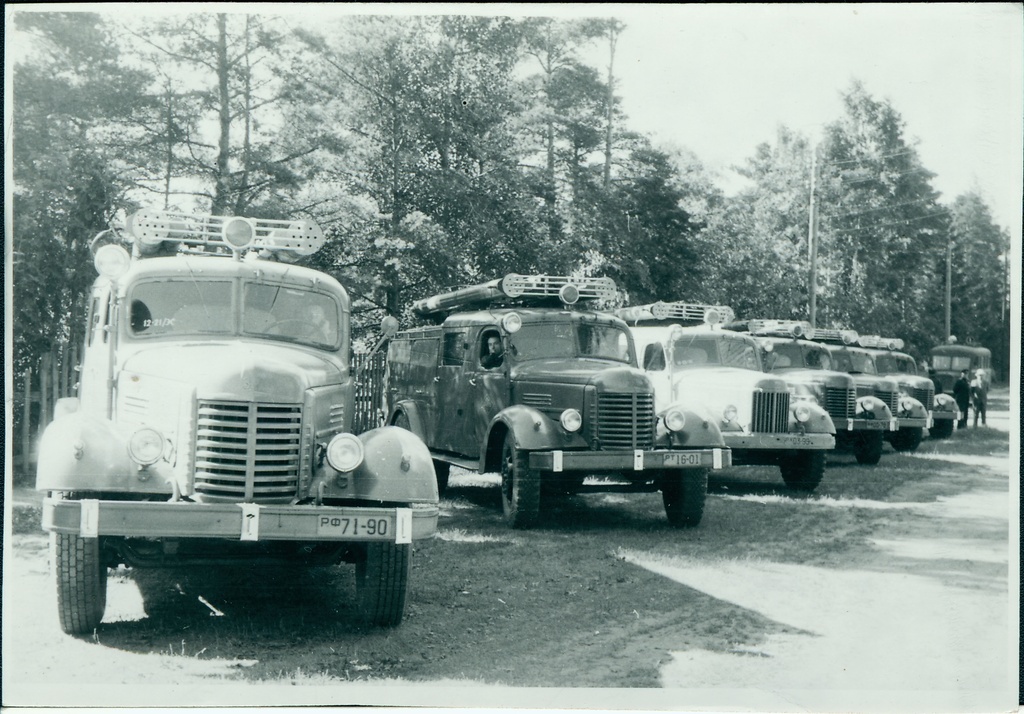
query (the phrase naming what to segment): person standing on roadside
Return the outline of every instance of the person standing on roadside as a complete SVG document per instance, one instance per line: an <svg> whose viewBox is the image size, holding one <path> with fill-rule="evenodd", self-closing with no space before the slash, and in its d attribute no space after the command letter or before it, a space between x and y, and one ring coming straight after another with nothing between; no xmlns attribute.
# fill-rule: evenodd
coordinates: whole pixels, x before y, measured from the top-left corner
<svg viewBox="0 0 1024 714"><path fill-rule="evenodd" d="M962 370L953 387L953 396L958 406L960 417L957 423L957 429L967 429L968 411L970 407L971 391L970 384L967 379L967 374L966 370Z"/></svg>
<svg viewBox="0 0 1024 714"><path fill-rule="evenodd" d="M987 384L983 370L979 369L970 384L971 398L973 409L973 426L977 428L980 414L982 426L986 425L987 399Z"/></svg>

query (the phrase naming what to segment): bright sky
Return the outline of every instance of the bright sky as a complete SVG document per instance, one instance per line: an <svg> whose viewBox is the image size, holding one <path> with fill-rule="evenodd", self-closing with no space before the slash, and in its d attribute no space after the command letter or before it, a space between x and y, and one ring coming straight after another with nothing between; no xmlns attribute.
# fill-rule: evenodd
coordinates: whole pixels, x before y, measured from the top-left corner
<svg viewBox="0 0 1024 714"><path fill-rule="evenodd" d="M842 116L840 96L858 78L872 97L889 100L904 119L907 140L919 139L918 151L924 166L937 174L932 184L949 203L961 193L977 189L992 208L995 220L1019 240L1021 228L1022 120L1024 116L1024 46L1022 42L1022 5L1006 4L828 5L734 5L630 6L614 14L628 24L616 52L616 70L621 82L619 89L632 127L665 142L688 147L711 168L727 173L730 166L742 163L760 142L773 142L779 124L819 139L822 127Z"/></svg>

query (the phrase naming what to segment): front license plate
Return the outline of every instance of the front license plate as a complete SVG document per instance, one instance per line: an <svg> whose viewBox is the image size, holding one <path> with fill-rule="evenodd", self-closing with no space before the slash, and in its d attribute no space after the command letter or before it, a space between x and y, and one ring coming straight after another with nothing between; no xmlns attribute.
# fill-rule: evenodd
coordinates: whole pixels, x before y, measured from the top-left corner
<svg viewBox="0 0 1024 714"><path fill-rule="evenodd" d="M395 526L393 518L389 516L360 516L356 517L344 516L318 515L317 532L320 536L337 538L344 537L356 539L383 538L395 538Z"/></svg>
<svg viewBox="0 0 1024 714"><path fill-rule="evenodd" d="M663 466L700 466L702 462L701 453L669 453L664 455Z"/></svg>

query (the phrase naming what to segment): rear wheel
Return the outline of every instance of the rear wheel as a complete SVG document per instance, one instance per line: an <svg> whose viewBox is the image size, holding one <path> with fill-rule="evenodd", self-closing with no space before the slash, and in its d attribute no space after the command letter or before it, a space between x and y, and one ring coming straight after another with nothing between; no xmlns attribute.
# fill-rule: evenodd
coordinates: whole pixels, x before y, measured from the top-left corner
<svg viewBox="0 0 1024 714"><path fill-rule="evenodd" d="M691 527L698 525L702 518L707 493L708 469L687 469L689 470L663 472L661 488L665 510L670 524L676 528Z"/></svg>
<svg viewBox="0 0 1024 714"><path fill-rule="evenodd" d="M947 420L938 420L934 422L933 426L929 431L930 438L941 439L949 438L952 434L954 430L954 419L949 419Z"/></svg>
<svg viewBox="0 0 1024 714"><path fill-rule="evenodd" d="M102 557L99 538L83 538L74 534L56 533L56 567L59 617L63 632L70 634L88 634L98 627L105 611L107 588L107 569Z"/></svg>
<svg viewBox="0 0 1024 714"><path fill-rule="evenodd" d="M826 456L824 451L802 451L792 456L786 457L780 464L780 469L783 480L789 488L809 492L814 490L820 483L824 475L825 470Z"/></svg>
<svg viewBox="0 0 1024 714"><path fill-rule="evenodd" d="M856 441L854 447L854 452L856 459L860 464L871 465L877 464L880 460L882 454L884 438L882 431L870 431L868 432L863 432Z"/></svg>
<svg viewBox="0 0 1024 714"><path fill-rule="evenodd" d="M506 519L513 528L528 528L536 524L539 517L540 493L540 483L539 472L530 470L528 466L529 455L516 447L513 436L511 432L506 434L502 450L501 467L501 484L503 511Z"/></svg>
<svg viewBox="0 0 1024 714"><path fill-rule="evenodd" d="M356 563L356 579L358 607L361 615L369 624L384 627L397 626L403 618L408 587L411 559L411 545L385 542L371 542L366 545L365 556Z"/></svg>
<svg viewBox="0 0 1024 714"><path fill-rule="evenodd" d="M910 452L916 450L920 444L923 436L923 427L911 427L909 428L902 428L893 435L890 443L896 451L903 452Z"/></svg>

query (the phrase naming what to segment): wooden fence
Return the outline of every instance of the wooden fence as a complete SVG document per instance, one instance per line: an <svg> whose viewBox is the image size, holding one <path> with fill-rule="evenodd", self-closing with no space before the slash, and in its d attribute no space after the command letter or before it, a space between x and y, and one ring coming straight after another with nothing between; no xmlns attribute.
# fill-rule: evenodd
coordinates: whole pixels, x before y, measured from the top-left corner
<svg viewBox="0 0 1024 714"><path fill-rule="evenodd" d="M384 390L386 361L386 354L383 350L372 354L357 354L353 356L352 365L353 374L357 375L352 432L358 434L384 424L385 418Z"/></svg>
<svg viewBox="0 0 1024 714"><path fill-rule="evenodd" d="M77 395L79 373L80 347L77 343L62 342L55 345L50 352L44 353L35 365L13 376L12 428L11 433L14 474L16 479L25 480L33 476L37 455L36 450L39 436L52 419L57 399Z"/></svg>

